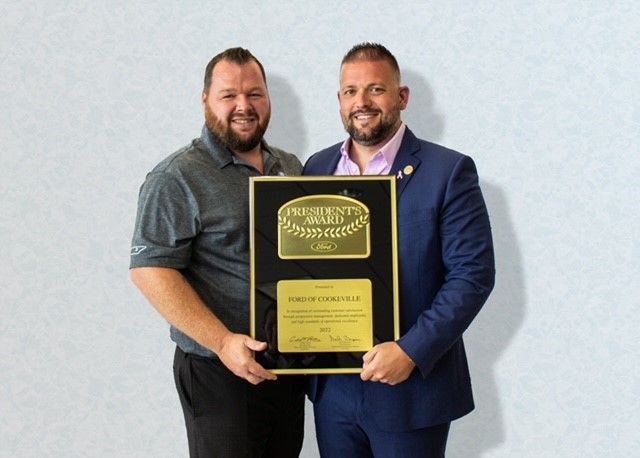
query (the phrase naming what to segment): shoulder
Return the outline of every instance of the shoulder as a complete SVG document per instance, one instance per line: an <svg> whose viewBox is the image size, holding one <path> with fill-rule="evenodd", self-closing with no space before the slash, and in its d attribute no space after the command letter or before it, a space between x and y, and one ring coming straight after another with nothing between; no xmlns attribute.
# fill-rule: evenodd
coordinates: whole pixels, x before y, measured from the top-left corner
<svg viewBox="0 0 640 458"><path fill-rule="evenodd" d="M402 142L401 149L407 149L422 158L430 158L455 162L464 157L469 157L460 152L442 145L416 137L414 133L408 128L407 128Z"/></svg>
<svg viewBox="0 0 640 458"><path fill-rule="evenodd" d="M340 148L343 142L340 142L326 148L315 153L309 157L305 164L305 170L313 170L317 166L325 166L333 161L338 157L340 153Z"/></svg>
<svg viewBox="0 0 640 458"><path fill-rule="evenodd" d="M402 143L401 150L413 156L426 165L425 170L436 171L436 170L445 171L450 171L459 167L476 169L473 159L468 155L442 145L418 138L408 128Z"/></svg>
<svg viewBox="0 0 640 458"><path fill-rule="evenodd" d="M310 157L315 157L317 156L323 158L327 158L335 155L339 153L340 151L340 147L342 146L343 142L339 142L324 149L319 151Z"/></svg>
<svg viewBox="0 0 640 458"><path fill-rule="evenodd" d="M158 173L179 173L187 169L194 167L203 160L202 148L198 146L199 139L194 139L191 143L181 148L163 159L152 169L151 174Z"/></svg>
<svg viewBox="0 0 640 458"><path fill-rule="evenodd" d="M146 176L141 188L141 196L164 195L174 200L191 194L191 189L201 181L200 176L204 170L211 170L211 157L202 146L199 139L194 139L191 143L183 147L161 160Z"/></svg>
<svg viewBox="0 0 640 458"><path fill-rule="evenodd" d="M268 149L271 154L282 164L285 170L292 171L292 170L297 174L301 173L302 166L301 162L296 155L288 152L280 148L268 145Z"/></svg>

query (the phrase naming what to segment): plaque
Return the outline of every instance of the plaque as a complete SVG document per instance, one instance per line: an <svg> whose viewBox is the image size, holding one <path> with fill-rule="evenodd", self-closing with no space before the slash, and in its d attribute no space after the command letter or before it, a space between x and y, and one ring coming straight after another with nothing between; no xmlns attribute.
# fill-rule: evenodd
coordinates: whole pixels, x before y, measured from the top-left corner
<svg viewBox="0 0 640 458"><path fill-rule="evenodd" d="M256 353L256 360L274 373L310 374L317 373L357 373L362 371L362 356L377 343L398 340L399 334L397 252L397 221L395 177L391 176L306 176L302 177L254 177L250 178L251 308L251 337L268 343L267 351Z"/></svg>

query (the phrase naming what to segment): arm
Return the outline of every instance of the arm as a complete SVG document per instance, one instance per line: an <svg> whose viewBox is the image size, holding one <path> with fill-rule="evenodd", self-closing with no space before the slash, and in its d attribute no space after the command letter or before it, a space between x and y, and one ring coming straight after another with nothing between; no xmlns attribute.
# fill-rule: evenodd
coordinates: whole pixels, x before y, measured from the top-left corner
<svg viewBox="0 0 640 458"><path fill-rule="evenodd" d="M463 156L453 165L444 184L441 203L437 207L437 225L431 247L440 253L440 261L435 260L425 266L433 272L441 270L441 277L435 280L441 285L432 298L417 298L416 306L423 308L413 325L397 342L416 364L423 377L427 376L438 362L462 336L486 301L494 285L495 271L492 236L488 214L479 185L475 165L469 157ZM422 282L430 275L428 271L421 271Z"/></svg>
<svg viewBox="0 0 640 458"><path fill-rule="evenodd" d="M169 268L151 267L139 267L131 269L132 281L149 301L168 322L207 348L216 353L225 366L235 374L255 385L265 380L275 380L276 376L265 369L255 361L253 352L266 350L266 343L257 341L245 335L233 333L207 308L198 295L178 270Z"/></svg>
<svg viewBox="0 0 640 458"><path fill-rule="evenodd" d="M423 309L417 316L417 320L398 342L389 342L378 345L364 356L365 368L361 375L362 379L395 384L407 379L416 365L425 377L440 359L460 338L486 300L493 286L494 272L493 250L488 216L478 183L477 174L472 159L463 156L454 166L443 190L443 200L439 209L438 228L431 229L425 226L425 230L429 231L438 247L435 251L440 251L444 269L441 287L432 302L425 298L416 298L416 307ZM415 273L415 280L428 278L430 266L425 264L425 269Z"/></svg>

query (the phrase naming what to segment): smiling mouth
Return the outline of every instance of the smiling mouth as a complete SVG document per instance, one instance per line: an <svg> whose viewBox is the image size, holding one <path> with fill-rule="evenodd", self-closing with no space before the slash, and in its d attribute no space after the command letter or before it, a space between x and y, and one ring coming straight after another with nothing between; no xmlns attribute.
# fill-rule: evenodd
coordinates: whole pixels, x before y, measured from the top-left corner
<svg viewBox="0 0 640 458"><path fill-rule="evenodd" d="M372 119L378 116L379 112L357 112L352 115L351 118L360 121L367 121Z"/></svg>
<svg viewBox="0 0 640 458"><path fill-rule="evenodd" d="M242 128L243 127L248 127L252 125L257 122L257 118L253 117L248 117L250 118L232 118L231 123L232 121L232 124L236 125Z"/></svg>

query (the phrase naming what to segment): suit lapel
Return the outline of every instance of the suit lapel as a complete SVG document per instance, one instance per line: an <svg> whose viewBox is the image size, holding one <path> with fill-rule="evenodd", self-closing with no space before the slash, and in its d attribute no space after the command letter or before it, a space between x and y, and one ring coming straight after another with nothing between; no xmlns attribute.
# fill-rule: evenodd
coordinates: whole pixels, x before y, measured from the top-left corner
<svg viewBox="0 0 640 458"><path fill-rule="evenodd" d="M331 160L326 162L323 167L320 174L325 175L333 175L336 168L341 157L340 148L341 145L338 145L333 153L332 152Z"/></svg>
<svg viewBox="0 0 640 458"><path fill-rule="evenodd" d="M415 173L421 162L419 158L414 155L420 150L420 143L412 132L407 128L398 152L391 169L390 174L396 176L397 192L399 197L402 192Z"/></svg>

